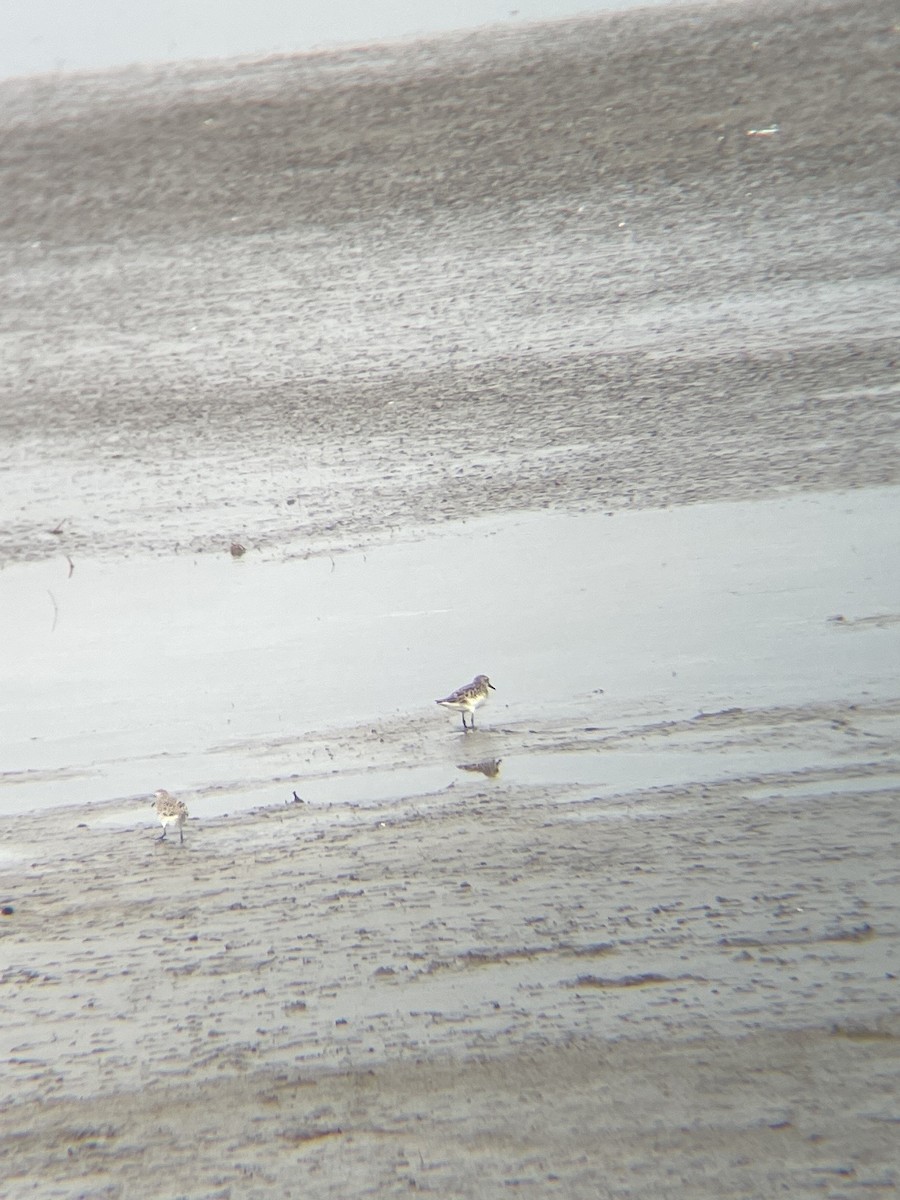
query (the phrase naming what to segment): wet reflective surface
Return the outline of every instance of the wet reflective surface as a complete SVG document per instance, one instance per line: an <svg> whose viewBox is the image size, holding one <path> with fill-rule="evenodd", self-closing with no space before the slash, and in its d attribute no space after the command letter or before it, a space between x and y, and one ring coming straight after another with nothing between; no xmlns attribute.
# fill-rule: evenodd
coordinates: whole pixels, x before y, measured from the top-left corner
<svg viewBox="0 0 900 1200"><path fill-rule="evenodd" d="M1 812L136 796L160 786L193 794L192 812L206 816L285 801L294 789L313 804L372 803L439 790L518 782L641 787L710 776L702 755L665 757L609 742L643 716L657 721L728 709L802 703L815 696L884 698L896 690L900 625L892 614L897 591L895 491L889 489L621 514L559 515L475 520L422 539L324 559L200 557L79 564L70 575L65 561L7 567L0 575L0 619L18 634L4 656ZM497 682L474 733L463 734L455 715L434 708L433 697L483 669ZM556 728L603 743L594 754L577 745L523 755L514 742L524 733L547 736ZM726 764L732 776L752 766L750 759ZM773 768L802 766L803 746L792 763L780 758Z"/></svg>

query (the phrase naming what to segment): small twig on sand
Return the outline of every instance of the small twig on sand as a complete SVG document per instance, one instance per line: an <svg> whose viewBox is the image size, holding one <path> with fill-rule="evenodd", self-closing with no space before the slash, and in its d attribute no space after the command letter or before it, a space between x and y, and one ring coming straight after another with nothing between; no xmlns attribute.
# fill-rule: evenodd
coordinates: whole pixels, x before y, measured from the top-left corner
<svg viewBox="0 0 900 1200"><path fill-rule="evenodd" d="M48 594L51 600L54 612L53 621L51 629L51 633L54 632L57 625L58 617L58 606L54 595L48 588Z"/></svg>
<svg viewBox="0 0 900 1200"><path fill-rule="evenodd" d="M52 534L57 535L61 535L63 532L63 527L67 518L62 518L57 524L56 526L48 531Z"/></svg>
<svg viewBox="0 0 900 1200"><path fill-rule="evenodd" d="M67 578L71 578L75 568L75 565L73 561L70 556L66 555L66 560L69 566Z"/></svg>

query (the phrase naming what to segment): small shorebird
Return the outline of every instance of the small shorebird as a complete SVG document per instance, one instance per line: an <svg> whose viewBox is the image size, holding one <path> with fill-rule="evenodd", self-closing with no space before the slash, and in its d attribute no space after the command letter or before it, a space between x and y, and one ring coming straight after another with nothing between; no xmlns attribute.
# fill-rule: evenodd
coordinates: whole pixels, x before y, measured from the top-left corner
<svg viewBox="0 0 900 1200"><path fill-rule="evenodd" d="M461 712L464 730L475 728L474 715L474 710L489 698L489 690L495 690L486 675L479 673L471 683L459 688L446 697L435 702L440 705ZM470 725L466 723L466 713L470 714Z"/></svg>
<svg viewBox="0 0 900 1200"><path fill-rule="evenodd" d="M161 841L166 838L168 824L174 824L178 826L180 837L180 842L183 843L183 826L188 816L188 811L184 802L174 797L164 789L159 789L154 793L155 810L163 828L162 835L155 840Z"/></svg>

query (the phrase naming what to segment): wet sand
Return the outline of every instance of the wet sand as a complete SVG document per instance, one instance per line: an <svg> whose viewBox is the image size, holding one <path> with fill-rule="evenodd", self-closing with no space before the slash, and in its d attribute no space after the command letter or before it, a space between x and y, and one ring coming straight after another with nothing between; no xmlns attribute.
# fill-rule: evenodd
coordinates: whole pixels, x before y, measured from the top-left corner
<svg viewBox="0 0 900 1200"><path fill-rule="evenodd" d="M886 2L652 10L546 27L351 53L0 86L6 120L2 240L4 347L0 408L7 479L0 500L0 555L9 558L225 549L235 536L249 550L285 546L302 553L393 538L398 531L486 512L659 505L764 495L778 489L859 487L896 481L896 167L893 7Z"/></svg>
<svg viewBox="0 0 900 1200"><path fill-rule="evenodd" d="M0 1174L9 1197L491 1196L888 1197L898 1190L898 780L896 484L896 13L879 1L665 9L340 54L0 84L4 131L2 456L0 613L21 639L7 656L0 796L0 1038L9 1086L0 1102ZM468 736L431 699L485 669L500 687ZM156 842L148 794L164 785L189 802L185 841ZM372 699L385 647L392 663L385 712Z"/></svg>
<svg viewBox="0 0 900 1200"><path fill-rule="evenodd" d="M34 860L15 879L17 910L5 941L3 1037L16 1087L4 1110L6 1186L23 1196L37 1179L39 1194L173 1194L227 1194L393 1195L413 1188L445 1195L494 1195L512 1183L525 1195L678 1195L843 1194L848 1181L884 1197L895 1187L897 1027L896 705L739 713L619 731L487 729L473 752L598 749L652 745L672 758L695 746L720 763L718 780L594 798L564 787L509 787L485 774L469 789L335 813L291 804L231 819L188 823L185 846L153 843L150 825L85 829L72 811L20 819L16 837L37 844ZM726 778L732 757L760 744L782 748L804 745L808 769ZM862 739L874 760L893 747L893 787L883 764L816 766ZM426 745L437 737L424 718L402 738Z"/></svg>

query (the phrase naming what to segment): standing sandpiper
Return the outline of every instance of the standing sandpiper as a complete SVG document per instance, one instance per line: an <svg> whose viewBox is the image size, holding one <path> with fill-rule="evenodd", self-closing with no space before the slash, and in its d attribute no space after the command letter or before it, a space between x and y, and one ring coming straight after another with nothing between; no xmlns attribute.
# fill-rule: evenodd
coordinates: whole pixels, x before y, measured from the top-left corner
<svg viewBox="0 0 900 1200"><path fill-rule="evenodd" d="M180 841L183 845L183 826L188 816L188 811L184 802L174 797L163 788L155 792L154 796L156 813L163 827L163 833L156 840L160 841L166 838L168 824L174 824L178 826L180 837Z"/></svg>
<svg viewBox="0 0 900 1200"><path fill-rule="evenodd" d="M459 688L446 697L435 702L440 705L461 712L464 730L475 729L474 710L489 699L489 690L495 690L488 677L479 673L471 683ZM466 723L466 713L470 714L470 725Z"/></svg>

